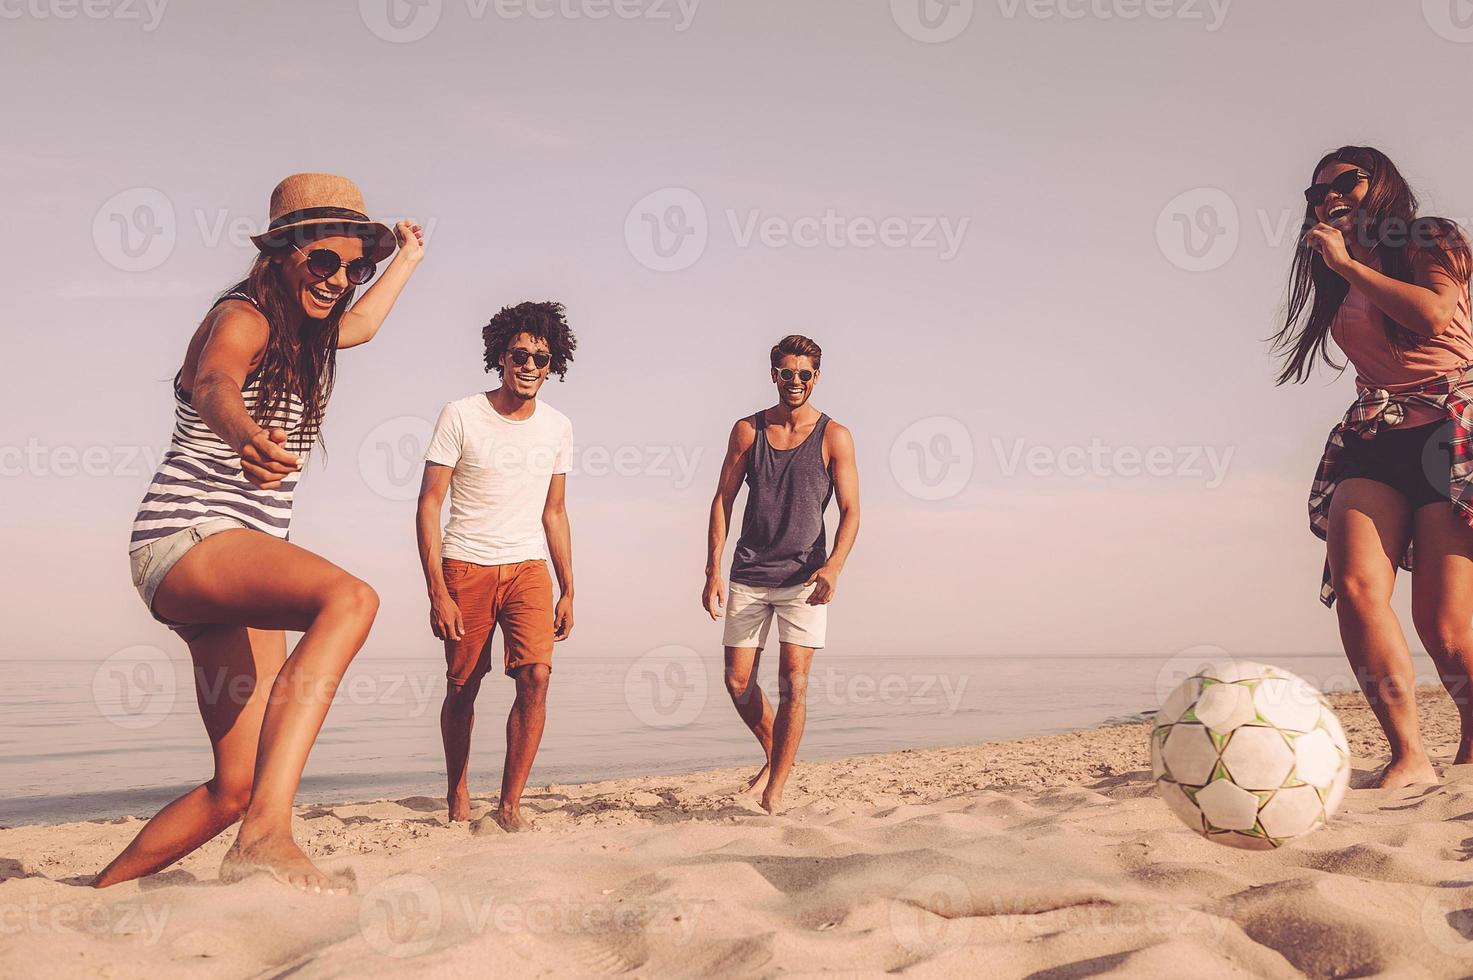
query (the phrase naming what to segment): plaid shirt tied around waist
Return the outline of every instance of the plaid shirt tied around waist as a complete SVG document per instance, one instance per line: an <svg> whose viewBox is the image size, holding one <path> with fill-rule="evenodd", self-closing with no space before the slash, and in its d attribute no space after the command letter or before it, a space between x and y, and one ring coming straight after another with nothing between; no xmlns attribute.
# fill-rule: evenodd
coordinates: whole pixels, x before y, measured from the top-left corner
<svg viewBox="0 0 1473 980"><path fill-rule="evenodd" d="M1418 403L1444 411L1454 424L1450 442L1450 503L1459 517L1473 528L1473 368L1465 364L1459 372L1446 375L1415 389L1393 393L1376 388L1361 389L1357 398L1343 418L1331 431L1309 495L1310 526L1313 533L1322 540L1327 538L1332 495L1337 485L1337 461L1349 438L1372 439L1383 427L1393 428L1405 421L1407 404ZM1327 607L1333 606L1336 598L1327 557L1324 570L1320 598ZM1410 541L1399 565L1410 572L1413 567L1413 547Z"/></svg>

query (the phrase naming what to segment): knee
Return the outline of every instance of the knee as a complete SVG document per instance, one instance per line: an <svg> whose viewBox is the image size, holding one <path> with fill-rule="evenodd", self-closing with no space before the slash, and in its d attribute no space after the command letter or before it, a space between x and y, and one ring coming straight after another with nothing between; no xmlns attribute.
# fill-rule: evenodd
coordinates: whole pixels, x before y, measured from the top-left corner
<svg viewBox="0 0 1473 980"><path fill-rule="evenodd" d="M1395 579L1388 580L1380 575L1350 572L1336 578L1334 585L1338 599L1346 610L1360 616L1368 615L1389 607Z"/></svg>
<svg viewBox="0 0 1473 980"><path fill-rule="evenodd" d="M725 686L732 699L739 702L744 701L750 694L752 686L752 676L750 670L740 670L728 669L725 673Z"/></svg>
<svg viewBox="0 0 1473 980"><path fill-rule="evenodd" d="M371 624L376 616L380 603L379 595L368 583L350 576L335 586L327 602L332 608L367 624Z"/></svg>
<svg viewBox="0 0 1473 980"><path fill-rule="evenodd" d="M223 818L233 822L242 816L249 804L252 791L252 784L250 780L224 779L217 777L206 785L212 808Z"/></svg>
<svg viewBox="0 0 1473 980"><path fill-rule="evenodd" d="M445 700L445 707L449 712L459 715L466 715L473 712L475 702L481 682L477 679L463 684L459 684L453 681L448 682Z"/></svg>
<svg viewBox="0 0 1473 980"><path fill-rule="evenodd" d="M789 702L806 702L806 697L809 685L809 678L807 672L784 672L780 678L780 692L783 699Z"/></svg>
<svg viewBox="0 0 1473 980"><path fill-rule="evenodd" d="M550 681L550 668L544 664L531 664L517 672L517 697L525 703L540 704L545 701Z"/></svg>
<svg viewBox="0 0 1473 980"><path fill-rule="evenodd" d="M1439 613L1421 617L1414 615L1414 623L1419 637L1427 649L1428 654L1435 659L1442 660L1461 657L1467 651L1469 627L1467 623L1460 623L1446 618Z"/></svg>

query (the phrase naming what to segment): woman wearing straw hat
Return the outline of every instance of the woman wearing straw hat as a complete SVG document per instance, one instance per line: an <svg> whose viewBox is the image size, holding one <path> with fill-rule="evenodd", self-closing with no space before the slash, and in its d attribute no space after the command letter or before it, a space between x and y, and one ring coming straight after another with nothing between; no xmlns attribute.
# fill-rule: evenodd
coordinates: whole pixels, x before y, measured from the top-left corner
<svg viewBox="0 0 1473 980"><path fill-rule="evenodd" d="M239 835L221 867L221 879L231 882L260 871L312 893L352 890L351 876L329 876L315 867L290 834L292 803L307 758L343 673L367 637L379 600L367 584L330 562L287 541L293 491L318 433L333 384L336 351L371 341L423 256L421 226L402 220L393 230L368 218L358 188L344 177L300 173L283 180L272 193L269 229L252 239L260 251L245 280L221 295L194 333L174 381L175 425L171 443L133 523L130 552L133 582L151 613L185 639L194 662L198 702L214 753L215 776L162 809L94 881L98 888L160 871L240 820ZM375 283L355 302L355 287L366 285L398 244L398 252ZM283 630L304 634L288 657Z"/></svg>

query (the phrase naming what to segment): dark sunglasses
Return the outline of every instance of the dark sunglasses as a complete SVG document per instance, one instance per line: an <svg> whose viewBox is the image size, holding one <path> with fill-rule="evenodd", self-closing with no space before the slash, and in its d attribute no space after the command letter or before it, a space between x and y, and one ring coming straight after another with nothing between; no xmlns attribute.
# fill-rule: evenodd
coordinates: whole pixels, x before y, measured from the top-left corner
<svg viewBox="0 0 1473 980"><path fill-rule="evenodd" d="M318 248L305 253L307 270L319 280L325 280L334 276L343 265L342 258L334 251L324 248ZM376 270L376 264L365 256L348 261L346 268L346 279L353 285L362 285L372 278ZM304 251L299 247L294 246L298 252Z"/></svg>
<svg viewBox="0 0 1473 980"><path fill-rule="evenodd" d="M544 369L550 364L551 356L549 352L534 352L521 348L514 348L508 352L515 366L524 366L530 358L537 369Z"/></svg>
<svg viewBox="0 0 1473 980"><path fill-rule="evenodd" d="M801 381L805 383L810 382L815 375L815 372L808 370L795 371L791 369L782 369L778 371L779 378L784 381L792 381L795 376Z"/></svg>
<svg viewBox="0 0 1473 980"><path fill-rule="evenodd" d="M1331 191L1344 195L1351 193L1361 180L1370 180L1371 174L1362 170L1355 169L1343 172L1327 183L1321 183L1315 184L1305 189L1304 194L1307 202L1311 205L1316 207L1321 205Z"/></svg>

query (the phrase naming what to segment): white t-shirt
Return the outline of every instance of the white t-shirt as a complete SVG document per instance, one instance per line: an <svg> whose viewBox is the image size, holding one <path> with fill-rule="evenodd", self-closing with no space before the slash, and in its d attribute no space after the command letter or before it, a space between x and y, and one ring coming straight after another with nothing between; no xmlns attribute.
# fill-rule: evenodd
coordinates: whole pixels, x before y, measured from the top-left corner
<svg viewBox="0 0 1473 980"><path fill-rule="evenodd" d="M442 557L484 565L498 565L549 557L541 520L552 475L569 472L572 431L570 419L544 402L537 401L532 416L523 420L506 419L495 410L484 392L449 402L441 412L425 455L425 461L453 467L450 483L450 512L442 543Z"/></svg>

